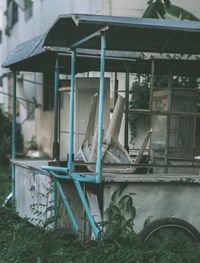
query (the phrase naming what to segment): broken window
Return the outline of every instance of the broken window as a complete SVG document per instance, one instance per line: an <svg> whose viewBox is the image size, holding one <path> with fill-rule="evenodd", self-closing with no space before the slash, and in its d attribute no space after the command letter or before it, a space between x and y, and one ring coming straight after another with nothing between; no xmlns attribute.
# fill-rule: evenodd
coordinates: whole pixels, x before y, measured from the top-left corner
<svg viewBox="0 0 200 263"><path fill-rule="evenodd" d="M33 1L31 0L25 0L25 21L28 21L33 15Z"/></svg>
<svg viewBox="0 0 200 263"><path fill-rule="evenodd" d="M7 12L6 10L7 23L5 33L8 35L10 35L10 31L15 24L17 23L18 19L18 7L16 3L12 0L7 0Z"/></svg>

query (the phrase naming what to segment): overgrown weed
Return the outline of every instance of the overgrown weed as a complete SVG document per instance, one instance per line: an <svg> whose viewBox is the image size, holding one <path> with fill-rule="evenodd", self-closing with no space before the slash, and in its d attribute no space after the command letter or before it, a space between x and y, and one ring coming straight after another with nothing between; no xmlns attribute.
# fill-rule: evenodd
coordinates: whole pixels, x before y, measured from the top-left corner
<svg viewBox="0 0 200 263"><path fill-rule="evenodd" d="M200 245L192 242L179 236L171 240L164 242L159 242L156 239L151 242L141 243L140 240L133 230L134 220L136 213L133 203L132 194L123 195L125 184L115 191L112 197L110 205L105 211L106 217L106 221L101 222L101 226L105 226L105 231L101 231L100 235L97 241L92 241L88 244L83 244L79 235L70 235L66 229L47 230L36 227L28 223L28 219L21 219L12 208L4 208L0 207L0 263L85 263L92 263L97 262L114 263L118 262L125 263L198 263L200 256Z"/></svg>

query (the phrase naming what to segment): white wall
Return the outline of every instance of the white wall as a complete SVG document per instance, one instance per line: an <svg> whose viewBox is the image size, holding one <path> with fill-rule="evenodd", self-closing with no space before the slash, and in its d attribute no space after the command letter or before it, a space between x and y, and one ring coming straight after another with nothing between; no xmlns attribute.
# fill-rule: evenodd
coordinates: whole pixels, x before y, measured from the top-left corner
<svg viewBox="0 0 200 263"><path fill-rule="evenodd" d="M102 13L101 6L101 0L70 0L66 1L60 0L35 0L33 6L33 15L26 23L24 11L18 7L18 21L10 31L10 36L5 35L6 21L6 15L3 16L3 42L0 46L0 64L4 63L3 62L16 45L32 38L47 31L50 26L60 14L73 13L100 14ZM53 112L43 112L42 107L43 100L42 99L43 94L41 86L31 83L18 81L17 95L31 101L35 97L37 102L42 105L35 112L36 123L34 120L28 120L23 124L22 128L25 143L31 140L32 136L36 136L39 149L51 154L52 150L53 124ZM23 78L42 83L42 74L35 74L23 73ZM19 121L22 122L27 118L27 103L20 103L20 114ZM3 13L5 13L7 6L7 0L1 0L2 4ZM5 76L3 90L5 92L9 92ZM0 68L0 75L8 72L7 69ZM8 111L8 104L5 102L4 107L5 111Z"/></svg>

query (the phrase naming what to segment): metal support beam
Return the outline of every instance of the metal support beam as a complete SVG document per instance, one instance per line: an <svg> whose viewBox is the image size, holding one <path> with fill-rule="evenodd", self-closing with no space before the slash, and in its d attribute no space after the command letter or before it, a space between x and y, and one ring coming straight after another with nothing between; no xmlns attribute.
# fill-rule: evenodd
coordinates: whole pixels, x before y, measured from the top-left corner
<svg viewBox="0 0 200 263"><path fill-rule="evenodd" d="M125 126L124 141L124 145L125 149L129 152L129 136L128 123L129 107L129 93L130 77L129 70L127 70L126 75L126 80L125 87L126 85L125 101Z"/></svg>
<svg viewBox="0 0 200 263"><path fill-rule="evenodd" d="M73 171L72 157L73 153L73 142L74 138L73 134L74 130L74 96L75 78L75 64L76 50L74 49L72 50L71 63L71 84L70 101L70 118L69 135L69 144L68 161L68 167L71 172Z"/></svg>
<svg viewBox="0 0 200 263"><path fill-rule="evenodd" d="M12 205L14 208L15 204L15 166L14 162L16 154L16 73L17 72L13 71L13 89L12 112Z"/></svg>
<svg viewBox="0 0 200 263"><path fill-rule="evenodd" d="M115 79L114 92L114 107L115 105L117 100L118 94L118 85L117 72L115 72Z"/></svg>
<svg viewBox="0 0 200 263"><path fill-rule="evenodd" d="M80 184L80 182L75 180L74 182L76 187L81 200L87 215L91 226L93 231L96 238L98 237L98 234L99 232L97 228L94 220L90 211L90 209L86 200L84 193Z"/></svg>
<svg viewBox="0 0 200 263"><path fill-rule="evenodd" d="M109 28L109 26L105 26L107 27L102 28L99 30L86 37L81 40L76 42L69 47L74 48L75 48L86 42L91 39L98 36L101 36L103 32L107 31Z"/></svg>
<svg viewBox="0 0 200 263"><path fill-rule="evenodd" d="M58 95L59 77L59 66L58 57L56 58L55 73L55 78L54 95L54 133L53 150L53 159L55 160L59 160L59 149L58 132Z"/></svg>
<svg viewBox="0 0 200 263"><path fill-rule="evenodd" d="M98 123L98 134L97 149L97 153L96 172L96 182L99 183L100 183L101 170L101 153L102 137L102 133L103 115L103 106L104 88L104 78L105 60L105 56L106 42L106 38L105 33L102 33L101 38L101 57L100 76L100 81L99 100L99 104Z"/></svg>
<svg viewBox="0 0 200 263"><path fill-rule="evenodd" d="M154 78L155 66L155 62L156 61L152 60L151 70L151 74L150 89L150 95L149 108L151 112L153 108L153 96L154 82Z"/></svg>

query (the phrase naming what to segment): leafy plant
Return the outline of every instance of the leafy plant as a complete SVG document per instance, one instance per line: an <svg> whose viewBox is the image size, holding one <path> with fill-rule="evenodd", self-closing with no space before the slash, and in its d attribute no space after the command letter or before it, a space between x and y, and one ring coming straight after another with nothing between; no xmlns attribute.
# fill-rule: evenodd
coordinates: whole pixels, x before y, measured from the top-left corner
<svg viewBox="0 0 200 263"><path fill-rule="evenodd" d="M52 199L51 198L53 191L53 181L51 181L48 186L44 186L43 189L44 189L43 193L38 193L40 200L40 202L38 203L34 203L31 205L31 209L34 215L34 217L29 220L33 222L38 226L41 227L44 229L52 228L52 223L54 223L56 219L53 215L53 210L57 208L55 207Z"/></svg>
<svg viewBox="0 0 200 263"><path fill-rule="evenodd" d="M124 183L125 184L121 184L119 188L112 194L111 201L109 207L105 210L105 214L106 220L101 222L100 224L103 228L103 233L102 231L101 236L105 239L109 239L117 241L121 241L133 235L134 237L135 233L133 227L134 223L134 219L136 215L136 210L134 206L133 205L132 195L135 195L132 193L130 193L122 196L122 194L125 189L127 185Z"/></svg>
<svg viewBox="0 0 200 263"><path fill-rule="evenodd" d="M2 162L8 161L8 155L10 155L12 151L12 123L9 117L3 112L1 108L0 109L0 124L1 122L0 129L0 162L4 163ZM16 124L16 151L18 152L22 152L23 150L23 137L21 131L21 126L18 124Z"/></svg>
<svg viewBox="0 0 200 263"><path fill-rule="evenodd" d="M171 1L169 0L149 0L147 3L147 7L143 15L144 18L160 18L165 19L167 14L171 15L172 16L181 20L188 20L199 21L199 18L198 18L194 15L185 9L181 7L171 4Z"/></svg>

